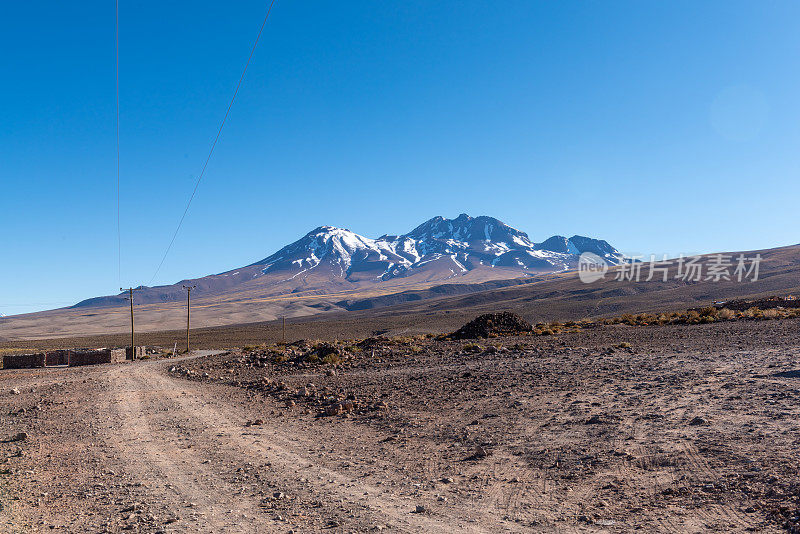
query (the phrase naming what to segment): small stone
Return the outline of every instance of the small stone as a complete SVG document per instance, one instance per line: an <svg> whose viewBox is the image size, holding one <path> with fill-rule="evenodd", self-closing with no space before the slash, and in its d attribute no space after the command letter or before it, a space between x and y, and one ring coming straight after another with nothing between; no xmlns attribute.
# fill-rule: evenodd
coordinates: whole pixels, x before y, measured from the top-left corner
<svg viewBox="0 0 800 534"><path fill-rule="evenodd" d="M415 513L424 513L426 510L426 508L422 505L417 505L415 509Z"/></svg>
<svg viewBox="0 0 800 534"><path fill-rule="evenodd" d="M19 388L15 388L17 387L13 388L10 391L12 395L19 395L20 393L20 392Z"/></svg>
<svg viewBox="0 0 800 534"><path fill-rule="evenodd" d="M481 446L477 446L474 450L473 457L477 459L486 458L489 454L488 450Z"/></svg>
<svg viewBox="0 0 800 534"><path fill-rule="evenodd" d="M450 477L442 477L440 480L442 483L449 484L454 482L454 479Z"/></svg>
<svg viewBox="0 0 800 534"><path fill-rule="evenodd" d="M326 376L333 377L337 376L336 375L336 371L333 369L330 369L326 370Z"/></svg>
<svg viewBox="0 0 800 534"><path fill-rule="evenodd" d="M12 439L12 441L23 441L28 439L28 434L25 432L18 432Z"/></svg>
<svg viewBox="0 0 800 534"><path fill-rule="evenodd" d="M335 403L325 407L325 414L329 416L333 416L341 414L343 411L343 407L341 403Z"/></svg>

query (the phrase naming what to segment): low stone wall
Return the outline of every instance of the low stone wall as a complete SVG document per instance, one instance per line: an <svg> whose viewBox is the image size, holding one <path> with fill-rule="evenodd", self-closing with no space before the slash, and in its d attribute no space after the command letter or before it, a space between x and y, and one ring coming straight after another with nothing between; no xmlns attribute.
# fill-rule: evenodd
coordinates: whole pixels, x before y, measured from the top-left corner
<svg viewBox="0 0 800 534"><path fill-rule="evenodd" d="M90 349L58 350L41 353L3 356L3 369L20 369L62 365L77 366L124 362L130 351L125 349ZM137 347L137 357L144 355L144 347Z"/></svg>
<svg viewBox="0 0 800 534"><path fill-rule="evenodd" d="M75 366L92 365L112 362L112 353L117 352L110 349L88 350L78 350L70 351L69 360L69 366Z"/></svg>
<svg viewBox="0 0 800 534"><path fill-rule="evenodd" d="M18 369L27 368L44 367L46 356L44 353L37 353L33 354L7 355L3 356L3 369Z"/></svg>
<svg viewBox="0 0 800 534"><path fill-rule="evenodd" d="M145 354L145 347L141 346L130 348L132 347L126 347L125 351L126 359L129 360L137 360L142 358Z"/></svg>
<svg viewBox="0 0 800 534"><path fill-rule="evenodd" d="M70 350L56 350L54 351L50 351L46 353L45 365L49 366L68 365Z"/></svg>

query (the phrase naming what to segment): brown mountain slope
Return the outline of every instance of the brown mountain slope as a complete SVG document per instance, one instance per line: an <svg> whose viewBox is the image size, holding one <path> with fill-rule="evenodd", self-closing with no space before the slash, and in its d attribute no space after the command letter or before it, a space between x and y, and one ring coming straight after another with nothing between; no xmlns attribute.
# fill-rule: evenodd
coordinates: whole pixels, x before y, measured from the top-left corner
<svg viewBox="0 0 800 534"><path fill-rule="evenodd" d="M198 343L224 340L230 344L260 341L278 336L280 330L276 322L267 320L285 313L290 316L288 336L294 338L352 337L370 335L375 331L404 332L432 332L453 330L479 313L501 310L515 311L533 322L574 319L702 306L721 300L792 294L800 295L800 245L744 253L748 258L762 254L758 281L689 282L675 279L677 263L670 264L668 281L614 281L617 268L612 268L604 281L586 284L579 280L576 272L552 275L536 280L523 280L461 286L409 287L404 291L375 294L362 291L312 295L296 295L250 300L199 301L192 308ZM102 310L59 310L4 319L0 326L0 341L119 333L119 336L94 338L92 345L103 339L109 344L124 344L129 318L127 308L120 307ZM145 342L171 343L181 340L180 329L185 326L185 307L175 303L137 307L137 323L140 332L175 331L140 338ZM644 263L642 279L647 278L648 268ZM711 261L714 255L706 255L702 261Z"/></svg>

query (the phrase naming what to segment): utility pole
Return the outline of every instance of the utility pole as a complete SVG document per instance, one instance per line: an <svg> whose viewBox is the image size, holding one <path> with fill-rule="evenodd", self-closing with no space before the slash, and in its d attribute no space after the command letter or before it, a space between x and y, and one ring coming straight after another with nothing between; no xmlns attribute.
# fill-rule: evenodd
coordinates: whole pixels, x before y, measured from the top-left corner
<svg viewBox="0 0 800 534"><path fill-rule="evenodd" d="M187 329L186 333L187 347L187 354L190 349L190 299L191 290L196 288L196 286L183 286L183 289L187 290Z"/></svg>
<svg viewBox="0 0 800 534"><path fill-rule="evenodd" d="M120 288L120 291L128 291L129 293L130 308L131 326L131 359L134 360L136 355L135 348L135 335L134 324L133 291L139 290L141 288L133 288L131 287L126 289L124 288Z"/></svg>

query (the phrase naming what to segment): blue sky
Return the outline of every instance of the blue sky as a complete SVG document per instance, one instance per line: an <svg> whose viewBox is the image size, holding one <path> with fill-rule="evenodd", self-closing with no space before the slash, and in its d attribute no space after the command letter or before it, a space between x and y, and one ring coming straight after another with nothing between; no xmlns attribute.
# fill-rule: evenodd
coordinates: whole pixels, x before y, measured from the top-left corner
<svg viewBox="0 0 800 534"><path fill-rule="evenodd" d="M793 207L800 195L800 36L797 32L799 2L547 2L527 1L284 2L278 0L201 186L174 247L154 283L166 283L222 271L258 260L323 223L341 226L371 237L407 231L433 215L490 214L542 241L553 234L581 234L605 239L627 253L688 253L762 248L799 243L800 211ZM268 4L263 1L121 2L121 168L122 274L117 270L113 0L78 2L5 2L0 9L0 203L2 247L0 262L0 313L10 314L52 308L150 281L182 212L236 84Z"/></svg>

